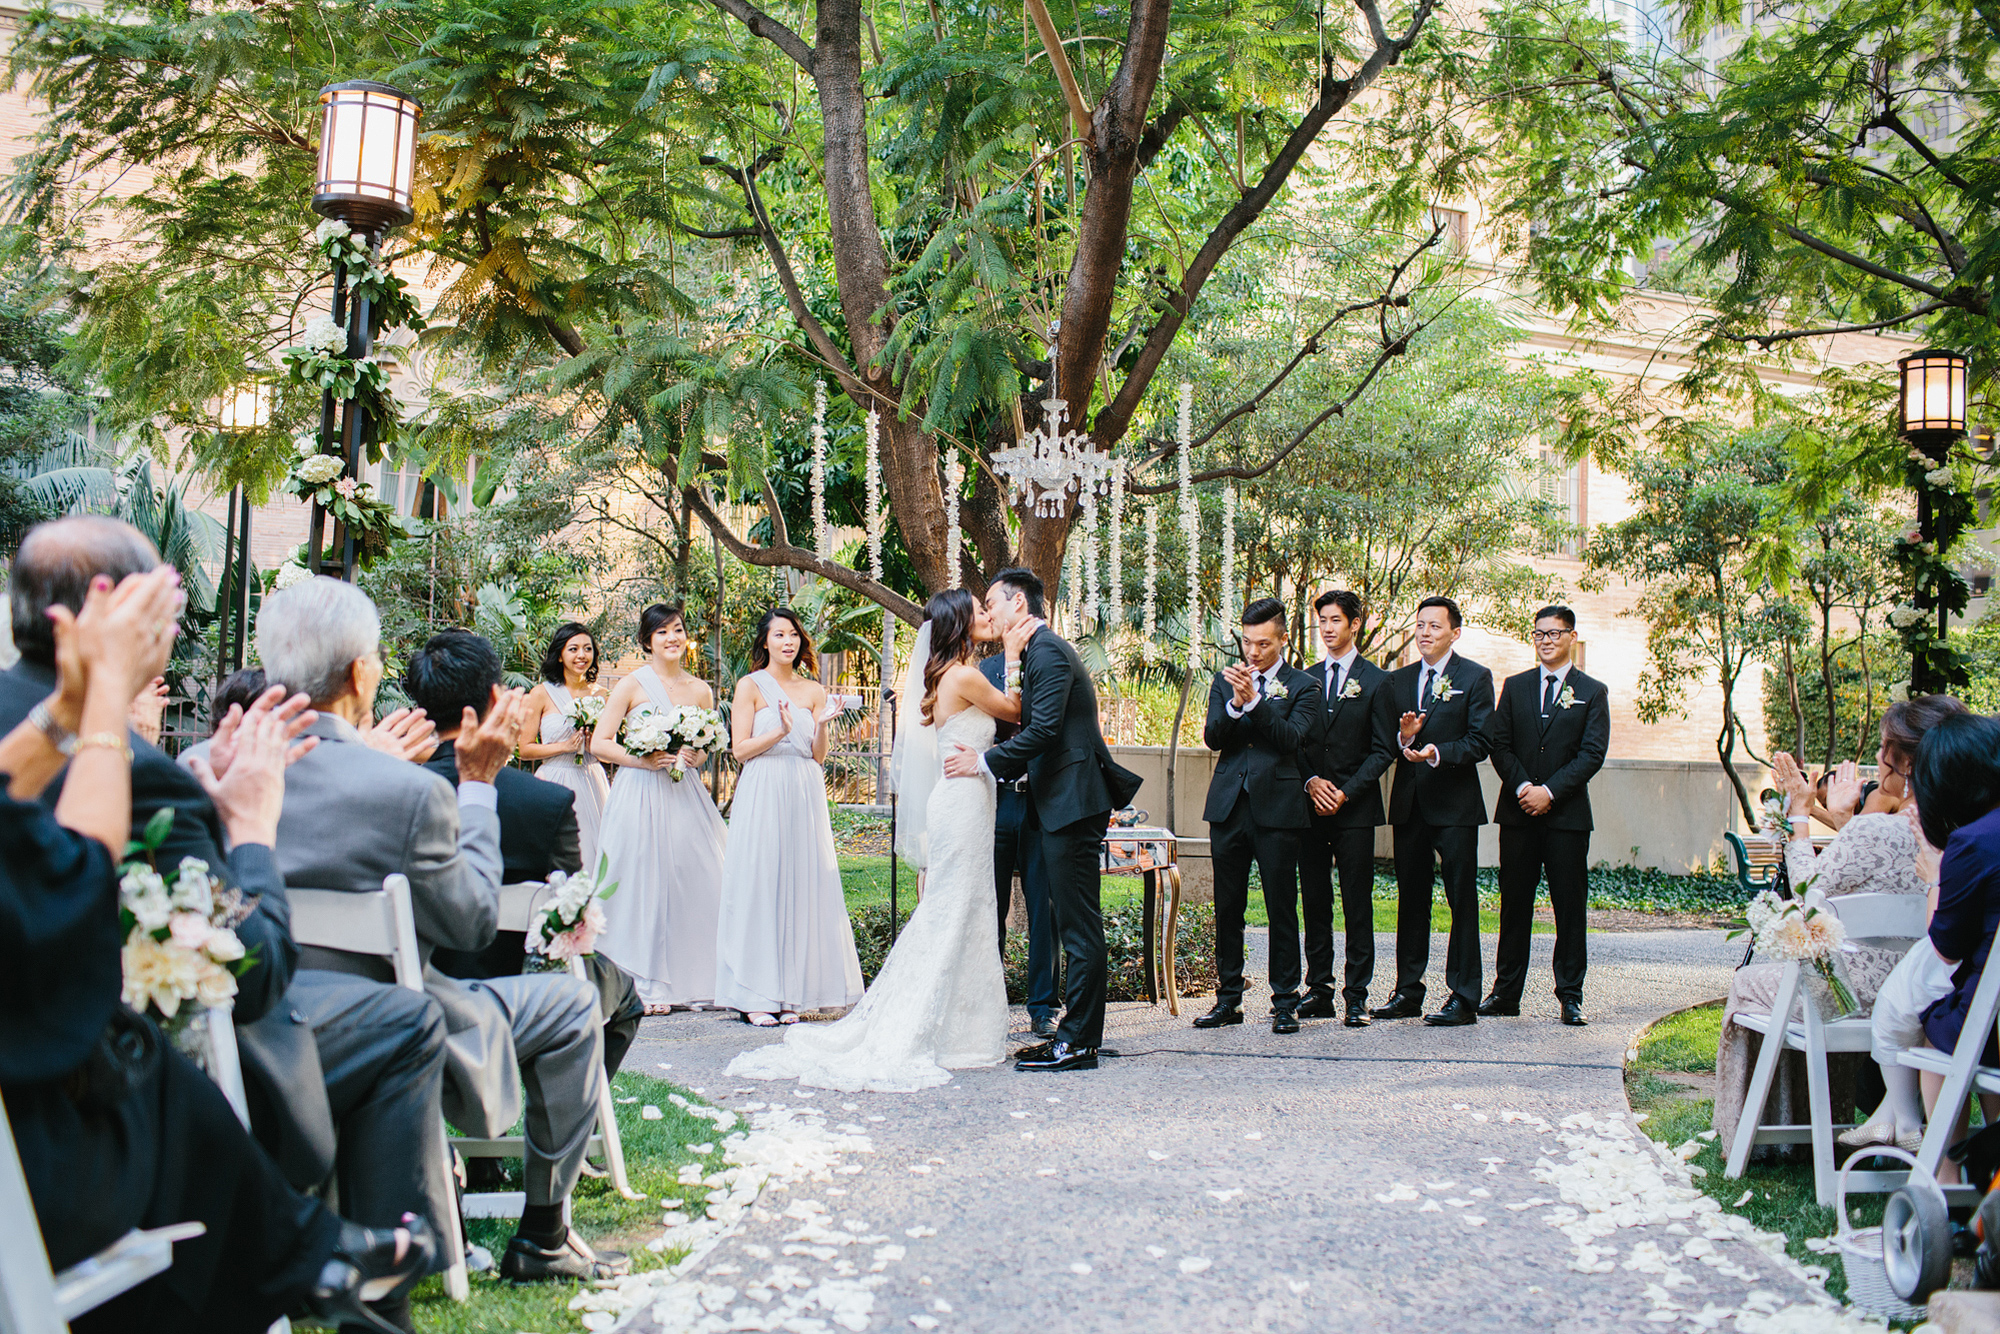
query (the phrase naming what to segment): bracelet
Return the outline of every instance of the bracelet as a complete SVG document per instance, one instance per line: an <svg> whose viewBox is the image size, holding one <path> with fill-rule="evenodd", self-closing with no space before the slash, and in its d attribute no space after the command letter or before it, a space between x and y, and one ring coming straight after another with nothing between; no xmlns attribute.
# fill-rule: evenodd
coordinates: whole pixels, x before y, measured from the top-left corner
<svg viewBox="0 0 2000 1334"><path fill-rule="evenodd" d="M82 735L75 740L72 753L94 748L102 748L116 752L129 764L134 756L127 739L124 735L110 732L99 732Z"/></svg>
<svg viewBox="0 0 2000 1334"><path fill-rule="evenodd" d="M73 755L78 745L76 735L56 719L46 700L36 702L27 718L44 736L53 747L66 757Z"/></svg>

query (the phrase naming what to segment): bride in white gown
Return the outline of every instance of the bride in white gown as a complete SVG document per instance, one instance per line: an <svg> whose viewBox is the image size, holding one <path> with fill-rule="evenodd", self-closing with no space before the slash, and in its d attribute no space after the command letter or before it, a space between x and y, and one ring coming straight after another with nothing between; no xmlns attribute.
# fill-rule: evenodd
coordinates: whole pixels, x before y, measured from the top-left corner
<svg viewBox="0 0 2000 1334"><path fill-rule="evenodd" d="M900 800L898 852L927 869L921 900L860 1003L836 1023L796 1025L780 1043L740 1054L727 1069L730 1075L759 1079L797 1079L803 1084L847 1091L909 1092L944 1084L951 1070L994 1066L1005 1058L1009 1014L995 932L996 903L993 864L995 789L992 777L944 778L937 759L940 743L982 751L993 743L996 719L1019 721L1019 692L998 692L974 664L975 645L995 635L987 610L965 590L949 590L931 599L903 687L895 759ZM1017 681L1020 644L1008 641L1008 681Z"/></svg>

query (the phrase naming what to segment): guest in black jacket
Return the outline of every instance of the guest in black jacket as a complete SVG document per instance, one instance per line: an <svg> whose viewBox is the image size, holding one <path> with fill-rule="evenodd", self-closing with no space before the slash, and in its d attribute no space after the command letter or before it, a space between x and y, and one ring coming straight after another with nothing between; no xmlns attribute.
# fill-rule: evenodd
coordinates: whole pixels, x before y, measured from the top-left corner
<svg viewBox="0 0 2000 1334"><path fill-rule="evenodd" d="M1490 723L1492 763L1502 782L1494 817L1500 828L1500 925L1493 990L1477 1011L1484 1017L1519 1014L1528 962L1535 894L1545 872L1556 929L1553 959L1554 988L1563 1024L1583 1026L1582 990L1587 967L1588 849L1593 822L1587 784L1605 763L1610 729L1607 688L1574 666L1575 616L1567 606L1548 606L1536 613L1532 632L1539 665L1507 679Z"/></svg>
<svg viewBox="0 0 2000 1334"><path fill-rule="evenodd" d="M57 608L58 684L0 742L0 768L8 785L0 810L0 943L13 963L0 974L0 1091L50 1264L59 1271L87 1258L131 1229L200 1222L206 1233L176 1243L172 1268L68 1323L73 1330L250 1334L301 1308L386 1331L360 1304L370 1281L393 1286L424 1269L435 1243L422 1223L392 1232L371 1232L342 1222L316 1201L296 1193L247 1134L217 1087L166 1042L151 1022L122 1005L118 879L111 847L123 847L131 827L130 750L125 733L130 700L167 660L180 601L171 569L121 581L86 575L80 614ZM271 806L282 801L285 738L283 725L267 717L242 741L233 796ZM32 801L68 763L68 777L51 812Z"/></svg>
<svg viewBox="0 0 2000 1334"><path fill-rule="evenodd" d="M1242 1023L1244 917L1252 862L1259 868L1270 927L1269 959L1274 1033L1297 1033L1301 954L1296 911L1300 839L1310 827L1311 810L1299 768L1299 751L1319 735L1324 707L1318 679L1285 663L1285 611L1275 598L1252 600L1243 612L1241 637L1244 661L1217 672L1210 688L1204 740L1219 755L1203 814L1210 827L1215 889L1217 999L1212 1009L1194 1021L1200 1028Z"/></svg>
<svg viewBox="0 0 2000 1334"><path fill-rule="evenodd" d="M1477 834L1486 817L1476 765L1488 755L1487 725L1493 710L1494 692L1490 670L1453 652L1463 626L1462 613L1450 597L1430 597L1419 603L1414 631L1420 659L1394 672L1377 697L1378 724L1397 738L1400 749L1390 802L1398 896L1397 989L1388 1004L1372 1012L1376 1018L1409 1018L1421 1014L1430 946L1432 898L1440 867L1451 920L1446 959L1446 981L1452 995L1440 1012L1425 1017L1426 1024L1456 1026L1476 1023L1481 967L1476 876Z"/></svg>
<svg viewBox="0 0 2000 1334"><path fill-rule="evenodd" d="M496 651L487 639L464 630L448 630L432 637L409 664L404 686L413 703L439 724L439 746L425 765L455 785L458 780L455 742L466 707L483 719L503 684L502 667ZM579 832L570 791L509 766L495 774L504 884L544 880L557 870L573 876L582 869ZM600 953L584 960L598 992L604 1023L604 1058L608 1075L615 1075L637 1031L645 1010L632 977ZM520 974L526 956L524 932L503 930L481 951L435 950L431 961L448 976L479 979Z"/></svg>
<svg viewBox="0 0 2000 1334"><path fill-rule="evenodd" d="M1298 1011L1301 1019L1335 1015L1332 936L1333 870L1338 869L1345 949L1344 1006L1346 1027L1368 1026L1367 991L1374 973L1373 885L1375 829L1386 821L1379 780L1396 758L1395 738L1376 717L1376 699L1389 675L1361 654L1356 641L1365 624L1365 610L1359 596L1347 590L1327 590L1314 603L1324 659L1312 670L1323 691L1325 715L1318 735L1301 748L1299 762L1314 815L1301 847L1300 880L1308 994Z"/></svg>

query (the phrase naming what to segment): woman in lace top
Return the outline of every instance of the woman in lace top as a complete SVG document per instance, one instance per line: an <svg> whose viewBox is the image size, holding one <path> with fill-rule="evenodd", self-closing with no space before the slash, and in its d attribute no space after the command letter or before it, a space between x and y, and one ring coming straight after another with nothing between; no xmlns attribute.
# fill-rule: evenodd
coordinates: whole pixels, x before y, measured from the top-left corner
<svg viewBox="0 0 2000 1334"><path fill-rule="evenodd" d="M1809 884L1830 898L1863 892L1926 895L1928 886L1918 873L1916 836L1901 808L1909 801L1908 774L1924 732L1945 714L1965 710L1955 699L1935 696L1895 704L1883 715L1878 761L1881 778L1870 810L1849 818L1829 845L1815 854L1810 834L1810 813L1816 796L1813 783L1793 757L1781 753L1773 757L1774 775L1786 795L1790 822L1785 864L1794 893L1802 893ZM1725 1007L1718 1054L1714 1126L1725 1144L1733 1137L1755 1061L1757 1037L1729 1022L1735 1012L1769 1013L1783 968L1779 963L1753 963L1737 970ZM1840 956L1839 965L1858 1003L1866 1008L1904 952L1865 946ZM1796 1101L1788 1062L1782 1062L1771 1096L1781 1116Z"/></svg>

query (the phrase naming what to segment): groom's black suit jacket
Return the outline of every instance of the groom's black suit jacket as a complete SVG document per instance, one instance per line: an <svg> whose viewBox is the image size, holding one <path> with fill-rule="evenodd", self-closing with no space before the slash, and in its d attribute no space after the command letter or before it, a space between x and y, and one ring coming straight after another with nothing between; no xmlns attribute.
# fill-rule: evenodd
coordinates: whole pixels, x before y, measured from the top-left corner
<svg viewBox="0 0 2000 1334"><path fill-rule="evenodd" d="M987 766L997 779L1010 780L1026 774L1037 817L1044 830L1060 829L1090 817L1100 817L1129 804L1140 788L1141 778L1115 763L1103 738L1094 688L1089 674L1071 645L1045 626L1036 632L1022 652L1023 718L1018 734L986 751Z"/></svg>
<svg viewBox="0 0 2000 1334"><path fill-rule="evenodd" d="M1304 830L1310 826L1312 811L1297 761L1301 749L1316 740L1322 727L1323 691L1314 675L1281 663L1278 673L1284 696L1267 696L1238 718L1227 712L1235 692L1220 671L1212 679L1203 741L1219 754L1202 817L1213 826L1228 819L1239 801L1248 802L1251 819L1258 828Z"/></svg>

